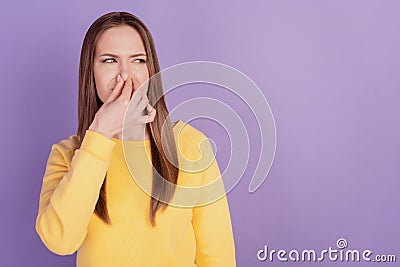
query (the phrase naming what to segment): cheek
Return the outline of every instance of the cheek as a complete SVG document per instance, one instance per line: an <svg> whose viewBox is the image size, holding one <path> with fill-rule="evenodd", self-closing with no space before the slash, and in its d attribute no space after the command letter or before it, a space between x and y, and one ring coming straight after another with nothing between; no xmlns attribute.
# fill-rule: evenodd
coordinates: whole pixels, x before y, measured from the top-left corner
<svg viewBox="0 0 400 267"><path fill-rule="evenodd" d="M99 97L102 101L104 103L111 93L111 91L109 88L109 83L112 79L109 77L110 75L97 70L95 71L94 72L94 77L96 86L96 90Z"/></svg>
<svg viewBox="0 0 400 267"><path fill-rule="evenodd" d="M149 77L149 73L147 69L147 67L145 67L145 69L138 70L136 73L136 77L138 80L140 84L140 85L144 83Z"/></svg>
<svg viewBox="0 0 400 267"><path fill-rule="evenodd" d="M107 66L97 65L99 64L94 64L93 69L94 79L96 83L96 86L97 94L103 103L105 102L110 95L112 91L111 89L115 88L117 73L118 72L115 68L111 68Z"/></svg>

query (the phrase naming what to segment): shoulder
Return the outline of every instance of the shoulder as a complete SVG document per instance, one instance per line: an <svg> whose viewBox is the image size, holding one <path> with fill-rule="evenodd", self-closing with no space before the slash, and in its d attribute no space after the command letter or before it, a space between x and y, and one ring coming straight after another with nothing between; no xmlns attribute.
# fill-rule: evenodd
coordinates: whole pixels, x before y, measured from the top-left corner
<svg viewBox="0 0 400 267"><path fill-rule="evenodd" d="M208 146L209 144L208 138L204 132L197 128L189 124L179 120L174 127L175 138L176 138L179 151L183 153L187 157L197 159L201 155L201 151L204 146Z"/></svg>
<svg viewBox="0 0 400 267"><path fill-rule="evenodd" d="M62 158L69 166L69 162L71 161L76 149L79 148L80 144L79 139L76 135L70 135L70 136L63 139L62 139L56 143L53 144L51 148L51 155L49 155L55 159L53 160L57 160L57 158Z"/></svg>
<svg viewBox="0 0 400 267"><path fill-rule="evenodd" d="M195 127L187 123L180 120L175 123L174 128L175 131L180 140L189 141L201 141L207 138L207 137L202 131Z"/></svg>
<svg viewBox="0 0 400 267"><path fill-rule="evenodd" d="M55 142L52 146L52 149L56 149L60 151L61 152L66 153L70 151L73 151L79 147L80 143L78 138L77 135L70 135L69 137L62 139L56 143Z"/></svg>

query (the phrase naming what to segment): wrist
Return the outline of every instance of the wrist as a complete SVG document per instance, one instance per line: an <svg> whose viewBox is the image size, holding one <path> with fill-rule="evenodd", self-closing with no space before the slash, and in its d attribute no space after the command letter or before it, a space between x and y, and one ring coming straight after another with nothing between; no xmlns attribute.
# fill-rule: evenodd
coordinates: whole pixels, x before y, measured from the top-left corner
<svg viewBox="0 0 400 267"><path fill-rule="evenodd" d="M112 136L109 134L108 134L102 130L100 128L98 125L97 121L95 118L94 120L90 126L89 126L88 130L99 133L100 134L110 139L111 139Z"/></svg>

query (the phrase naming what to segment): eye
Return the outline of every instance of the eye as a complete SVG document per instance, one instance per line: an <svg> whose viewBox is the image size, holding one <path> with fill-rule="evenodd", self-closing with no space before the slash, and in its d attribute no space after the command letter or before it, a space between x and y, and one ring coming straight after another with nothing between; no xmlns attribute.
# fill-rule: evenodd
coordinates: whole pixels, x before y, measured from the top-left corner
<svg viewBox="0 0 400 267"><path fill-rule="evenodd" d="M105 59L101 62L107 63L111 61L109 60L114 60L115 62L115 59L113 58L108 58L106 59Z"/></svg>
<svg viewBox="0 0 400 267"><path fill-rule="evenodd" d="M138 61L141 63L145 63L147 61L143 59L135 59L135 62Z"/></svg>

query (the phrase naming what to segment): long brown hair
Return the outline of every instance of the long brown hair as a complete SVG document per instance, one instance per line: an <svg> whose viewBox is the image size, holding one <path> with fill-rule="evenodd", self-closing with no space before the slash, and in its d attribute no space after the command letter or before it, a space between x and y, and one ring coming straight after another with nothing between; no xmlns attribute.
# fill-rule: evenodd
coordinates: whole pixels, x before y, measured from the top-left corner
<svg viewBox="0 0 400 267"><path fill-rule="evenodd" d="M97 94L93 71L93 65L96 46L98 40L101 34L106 30L112 27L127 25L133 27L140 35L144 44L147 56L147 66L150 77L159 72L160 68L153 39L150 32L143 22L137 17L127 12L110 12L97 19L90 27L85 35L81 50L79 70L78 122L77 134L80 144L84 138L86 132L94 119L96 113L103 104ZM157 172L153 172L152 183L152 195L150 203L149 214L150 223L154 228L155 222L156 212L161 208L165 209L172 198L174 194L178 176L178 160L175 140L168 110L164 99L162 83L160 79L150 79L148 93L149 103L157 110L157 114L153 122L147 124L150 130L150 138L152 163L154 168ZM95 213L107 224L112 224L107 209L105 180L107 179L107 173L101 188L95 209Z"/></svg>

